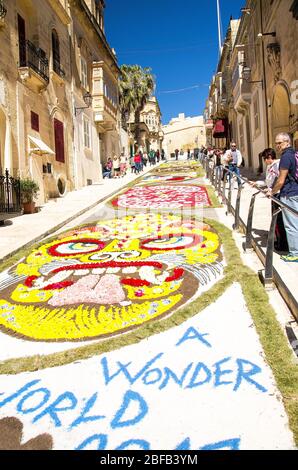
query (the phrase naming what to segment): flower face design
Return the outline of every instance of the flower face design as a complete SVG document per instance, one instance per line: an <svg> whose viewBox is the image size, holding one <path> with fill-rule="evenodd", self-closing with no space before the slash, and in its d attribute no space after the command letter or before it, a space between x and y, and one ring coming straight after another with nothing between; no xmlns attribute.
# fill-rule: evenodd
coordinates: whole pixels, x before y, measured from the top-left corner
<svg viewBox="0 0 298 470"><path fill-rule="evenodd" d="M219 238L212 228L191 220L181 221L178 216L157 214L139 215L99 222L94 225L75 229L52 242L43 245L33 252L0 282L0 325L5 332L40 341L78 341L118 334L169 314L194 296L201 284L208 284L210 277L203 274L205 270L211 269L215 278L220 274L222 257Z"/></svg>

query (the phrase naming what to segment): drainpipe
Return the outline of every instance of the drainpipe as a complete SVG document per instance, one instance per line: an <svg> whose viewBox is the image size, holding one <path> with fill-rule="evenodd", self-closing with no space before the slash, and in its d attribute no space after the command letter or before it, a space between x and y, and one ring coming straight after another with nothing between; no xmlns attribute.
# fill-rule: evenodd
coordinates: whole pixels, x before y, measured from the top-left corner
<svg viewBox="0 0 298 470"><path fill-rule="evenodd" d="M72 40L74 36L73 20L69 26L68 25L69 31L69 48L70 60L71 82L71 99L72 115L73 137L73 172L74 186L77 190L79 186L78 181L77 154L76 145L77 131L77 127L78 123L76 121L76 117L74 112L75 106L74 82L74 76L72 56ZM72 15L71 16L72 19Z"/></svg>
<svg viewBox="0 0 298 470"><path fill-rule="evenodd" d="M266 147L267 149L270 145L270 141L269 124L268 103L267 94L267 81L266 76L265 55L265 51L264 42L263 38L261 38L262 44L262 56L263 76L264 88L265 102L265 106L266 136ZM264 32L263 27L263 5L262 0L260 0L260 12L261 30L262 34Z"/></svg>

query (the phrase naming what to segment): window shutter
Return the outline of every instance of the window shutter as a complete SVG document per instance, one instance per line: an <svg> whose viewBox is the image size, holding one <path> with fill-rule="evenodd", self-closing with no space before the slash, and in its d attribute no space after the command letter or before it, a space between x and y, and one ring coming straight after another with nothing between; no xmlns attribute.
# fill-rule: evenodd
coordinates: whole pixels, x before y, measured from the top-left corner
<svg viewBox="0 0 298 470"><path fill-rule="evenodd" d="M19 67L23 67L27 65L26 56L26 33L25 20L18 14L17 19L18 17L18 29L19 49Z"/></svg>
<svg viewBox="0 0 298 470"><path fill-rule="evenodd" d="M63 123L57 119L54 119L54 127L55 141L55 145L56 161L62 162L63 163L65 162L64 143L64 132Z"/></svg>
<svg viewBox="0 0 298 470"><path fill-rule="evenodd" d="M55 72L59 73L60 63L60 44L58 35L56 31L54 29L52 32L52 43L53 63L53 68Z"/></svg>
<svg viewBox="0 0 298 470"><path fill-rule="evenodd" d="M38 133L39 131L39 115L32 111L31 112L31 127L32 129L37 131Z"/></svg>

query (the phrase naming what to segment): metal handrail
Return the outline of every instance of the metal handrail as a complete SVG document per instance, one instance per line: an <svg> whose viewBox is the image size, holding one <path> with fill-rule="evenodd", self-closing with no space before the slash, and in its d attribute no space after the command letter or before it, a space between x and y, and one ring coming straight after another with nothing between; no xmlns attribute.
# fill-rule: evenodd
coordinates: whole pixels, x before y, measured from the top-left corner
<svg viewBox="0 0 298 470"><path fill-rule="evenodd" d="M260 194L264 195L273 201L278 207L272 215L271 223L268 235L266 253L264 275L261 277L265 285L271 285L273 282L273 263L274 241L275 228L278 214L285 209L297 217L298 217L298 211L297 211L275 197L267 193L267 191L258 187L257 192L252 195L245 229L246 233L246 240L244 244L245 251L252 248L252 242L253 238L252 233L252 224L256 197ZM226 198L226 182L228 174L235 175L226 167L222 186L221 184L223 167L221 167L219 181L215 181L215 188L222 197L223 202L227 205L227 214L232 212L231 196L232 194L232 177L229 178L229 189L228 198ZM235 222L233 226L234 229L239 229L240 223L240 205L243 185L249 183L249 180L241 176L236 176L238 183L238 190L235 209ZM210 167L208 157L202 157L202 163L206 171L206 175L212 184L213 177L210 178Z"/></svg>
<svg viewBox="0 0 298 470"><path fill-rule="evenodd" d="M56 59L53 59L53 68L54 72L60 76L60 77L64 79L66 75L65 71L63 69L60 64L60 61Z"/></svg>
<svg viewBox="0 0 298 470"><path fill-rule="evenodd" d="M0 213L13 213L21 211L21 202L20 193L21 195L20 186L20 179L11 177L8 170L6 170L4 175L0 175Z"/></svg>

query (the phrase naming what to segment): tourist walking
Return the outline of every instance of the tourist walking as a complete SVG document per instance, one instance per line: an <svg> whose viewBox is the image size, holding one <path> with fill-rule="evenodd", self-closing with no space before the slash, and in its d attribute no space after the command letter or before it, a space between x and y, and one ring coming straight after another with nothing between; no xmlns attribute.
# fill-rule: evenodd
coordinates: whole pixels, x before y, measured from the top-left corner
<svg viewBox="0 0 298 470"><path fill-rule="evenodd" d="M240 167L241 166L243 159L241 153L237 148L237 146L235 142L231 142L230 149L226 151L226 152L223 158L224 165L229 167L228 168L230 173L229 172L229 177L232 178L234 173L235 174L237 179L238 187L241 185L240 172L239 166Z"/></svg>
<svg viewBox="0 0 298 470"><path fill-rule="evenodd" d="M121 177L124 177L126 175L127 165L127 158L123 152L122 151L120 158L120 173Z"/></svg>
<svg viewBox="0 0 298 470"><path fill-rule="evenodd" d="M115 154L113 158L113 166L114 178L119 178L120 176L120 161L119 157Z"/></svg>
<svg viewBox="0 0 298 470"><path fill-rule="evenodd" d="M137 152L134 157L135 167L135 173L138 174L140 173L142 168L141 165L141 156L140 152Z"/></svg>

